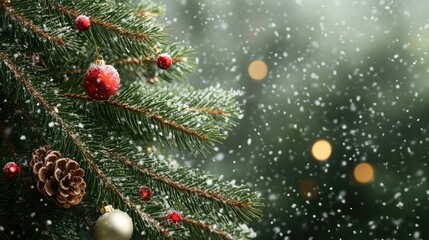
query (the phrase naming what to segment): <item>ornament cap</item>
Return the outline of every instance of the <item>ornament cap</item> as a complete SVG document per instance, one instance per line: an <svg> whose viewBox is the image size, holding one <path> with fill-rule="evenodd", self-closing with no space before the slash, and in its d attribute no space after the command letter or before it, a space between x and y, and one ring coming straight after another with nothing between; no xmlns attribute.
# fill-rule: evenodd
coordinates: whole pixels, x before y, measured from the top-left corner
<svg viewBox="0 0 429 240"><path fill-rule="evenodd" d="M9 4L12 2L9 0L1 0L0 3L5 4Z"/></svg>
<svg viewBox="0 0 429 240"><path fill-rule="evenodd" d="M112 205L108 204L105 202L103 202L103 205L99 210L102 215L106 213L114 211L114 209Z"/></svg>
<svg viewBox="0 0 429 240"><path fill-rule="evenodd" d="M103 59L99 58L98 58L93 62L97 65L105 65L106 63Z"/></svg>

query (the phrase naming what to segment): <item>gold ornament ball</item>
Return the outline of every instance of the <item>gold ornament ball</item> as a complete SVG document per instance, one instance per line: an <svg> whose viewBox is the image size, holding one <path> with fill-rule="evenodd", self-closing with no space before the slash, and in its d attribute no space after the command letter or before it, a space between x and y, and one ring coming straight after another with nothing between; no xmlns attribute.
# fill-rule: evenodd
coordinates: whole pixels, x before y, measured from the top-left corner
<svg viewBox="0 0 429 240"><path fill-rule="evenodd" d="M132 219L128 215L128 214L122 211L115 209L116 210L107 211L101 216L98 219L95 225L95 240L130 240L133 232L133 226Z"/></svg>

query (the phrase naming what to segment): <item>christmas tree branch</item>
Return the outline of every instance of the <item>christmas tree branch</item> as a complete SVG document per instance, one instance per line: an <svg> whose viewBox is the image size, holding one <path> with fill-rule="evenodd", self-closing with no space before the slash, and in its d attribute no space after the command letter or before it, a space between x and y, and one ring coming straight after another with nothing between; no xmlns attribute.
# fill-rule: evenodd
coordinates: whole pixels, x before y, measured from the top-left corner
<svg viewBox="0 0 429 240"><path fill-rule="evenodd" d="M147 34L145 34L137 32L132 32L125 29L120 28L112 24L102 20L95 18L91 17L91 23L94 24L101 26L119 35L135 38L144 41L148 41L148 37ZM82 14L77 12L77 10L72 10L60 5L61 4L55 4L54 7L63 13L69 15L74 18L75 18Z"/></svg>
<svg viewBox="0 0 429 240"><path fill-rule="evenodd" d="M237 94L233 92L227 92L214 88L203 90L196 90L188 89L175 85L174 87L178 92L172 100L171 90L167 88L144 88L138 83L128 87L123 87L120 93L112 99L104 101L96 101L79 93L83 91L78 81L67 83L64 87L64 96L73 99L79 100L84 108L92 110L87 113L105 123L107 118L110 124L105 126L119 132L127 131L135 135L135 139L150 141L155 138L162 143L187 149L193 153L206 152L206 147L224 138L227 130L235 125L235 120L241 112L237 103L234 98Z"/></svg>
<svg viewBox="0 0 429 240"><path fill-rule="evenodd" d="M201 196L209 200L217 201L229 206L236 207L244 208L248 207L253 203L245 202L240 202L232 199L228 199L217 193L213 193L205 191L197 187L189 187L183 184L181 184L146 168L133 162L128 158L126 156L122 156L116 153L109 149L106 149L112 156L122 161L127 167L133 168L142 173L148 176L174 188L178 190L178 191L182 191Z"/></svg>
<svg viewBox="0 0 429 240"><path fill-rule="evenodd" d="M147 182L153 191L162 196L168 196L164 199L177 209L188 208L182 212L187 215L183 220L193 237L194 231L198 233L194 236L199 236L200 231L205 231L217 239L238 239L232 236L239 236L244 234L242 230L237 228L232 223L237 219L232 215L243 217L237 212L248 211L252 212L252 206L259 204L251 202L241 202L223 197L220 189L218 193L211 193L201 189L201 183L189 182L190 186L186 186L187 177L183 177L184 174L190 175L190 171L183 168L173 169L171 167L163 167L163 160L157 159L152 163L146 159L143 161L139 158L140 164L136 163L127 157L116 152L111 149L105 148L105 151L109 154L111 159L118 159L132 171L127 171L135 175L142 174L148 178L142 182ZM206 182L212 179L206 175L194 175L191 177L201 179ZM155 161L157 166L161 166L162 175L154 171L154 169L146 166L154 166ZM222 216L217 216L212 213L223 211ZM195 220L189 216L199 219L204 219L204 221ZM180 177L174 176L177 171ZM195 200L201 196L201 201ZM197 208L188 206L201 206ZM210 226L216 225L215 229ZM252 218L257 216L253 214ZM203 216L200 212L204 212ZM231 210L233 207L235 211ZM167 170L171 169L171 172Z"/></svg>
<svg viewBox="0 0 429 240"><path fill-rule="evenodd" d="M241 115L240 105L234 99L242 93L235 91L225 91L216 87L211 87L201 90L196 91L192 88L184 88L179 85L175 85L174 87L162 86L149 89L151 94L153 92L166 91L170 89L180 96L180 98L189 99L187 103L191 112L195 112L202 113L209 115L217 119L216 120L215 123L220 125L227 124L233 124L233 119Z"/></svg>
<svg viewBox="0 0 429 240"><path fill-rule="evenodd" d="M233 221L237 221L237 217L246 221L256 218L260 215L260 211L254 207L261 206L256 195L252 194L242 186L237 186L227 183L222 183L217 179L215 179L208 175L177 166L174 167L166 162L154 157L146 157L143 162L141 158L132 159L109 149L104 149L110 154L110 158L114 158L122 162L132 172L137 175L142 175L147 181L151 181L153 185L158 191L163 192L169 196L167 200L173 206L188 208L189 211L195 214L202 212L208 215L216 212L223 211L222 215L212 217L227 223ZM194 208L189 206L201 206L201 208Z"/></svg>
<svg viewBox="0 0 429 240"><path fill-rule="evenodd" d="M33 32L47 40L51 40L56 43L60 45L64 45L65 44L64 39L51 35L47 33L34 24L33 24L31 20L28 19L19 13L12 7L8 4L4 3L0 3L0 7L7 13L12 17L22 24L25 28L32 30Z"/></svg>
<svg viewBox="0 0 429 240"><path fill-rule="evenodd" d="M169 53L175 63L167 70L161 70L157 67L156 60L157 56L153 54L149 56L130 56L124 57L120 55L112 55L112 51L107 52L100 49L105 60L110 64L116 67L121 77L122 83L123 84L129 85L140 79L145 81L148 79L156 77L157 78L168 82L172 82L185 79L185 74L195 71L195 58L191 56L193 55L192 49L176 44L172 44L159 51ZM89 56L87 61L82 61L82 59L73 63L74 69L67 68L57 70L63 75L58 77L63 77L65 76L73 80L77 80L85 72L89 65L97 56Z"/></svg>
<svg viewBox="0 0 429 240"><path fill-rule="evenodd" d="M181 125L174 121L165 119L156 113L150 112L142 108L135 106L127 105L126 103L120 102L113 100L109 100L97 101L87 96L78 94L65 93L61 95L71 99L75 99L84 101L99 102L109 105L117 107L129 111L134 112L140 115L146 116L152 119L157 122L164 124L177 130L196 137L202 140L209 140L208 136L202 133L190 128L184 127L186 126Z"/></svg>
<svg viewBox="0 0 429 240"><path fill-rule="evenodd" d="M138 65L144 63L148 63L155 64L157 60L154 58L141 57L139 58L134 58L120 59L112 62L111 65L118 67L125 65ZM62 72L62 74L81 74L85 72L87 70L85 69L75 69L71 70L67 70ZM173 63L177 63L180 62L185 61L183 57L173 58Z"/></svg>
<svg viewBox="0 0 429 240"><path fill-rule="evenodd" d="M105 126L111 129L120 132L128 131L130 133L135 134L136 139L147 141L151 141L155 138L162 143L171 146L187 149L193 153L205 153L207 146L224 138L225 131L235 123L231 120L228 122L222 121L216 121L205 114L201 114L191 111L185 107L192 99L188 98L183 98L171 99L168 91L160 92L148 92L142 88L139 84L135 84L129 87L123 87L120 93L110 100L104 101L95 101L84 96L79 96L79 92L82 92L80 85L76 82L67 83L68 87L65 91L68 97L78 98L84 108L92 109L86 113L95 118L99 118L101 123L108 120L110 124Z"/></svg>
<svg viewBox="0 0 429 240"><path fill-rule="evenodd" d="M153 21L131 14L125 5L116 5L105 1L101 4L91 0L71 1L64 0L60 1L52 1L53 9L59 15L67 19L70 25L78 15L85 15L90 17L92 23L90 29L79 36L87 42L91 42L98 46L102 55L111 55L113 51L117 56L128 56L136 57L145 56L153 56L155 53L155 44L164 44L164 37L161 31L161 27L153 23Z"/></svg>

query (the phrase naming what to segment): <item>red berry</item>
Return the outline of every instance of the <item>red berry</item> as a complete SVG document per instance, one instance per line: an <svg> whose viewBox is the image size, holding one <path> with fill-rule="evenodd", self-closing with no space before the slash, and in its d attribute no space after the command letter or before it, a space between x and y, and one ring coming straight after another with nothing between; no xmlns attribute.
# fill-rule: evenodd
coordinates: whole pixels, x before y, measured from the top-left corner
<svg viewBox="0 0 429 240"><path fill-rule="evenodd" d="M174 210L171 210L167 212L165 216L167 220L168 221L174 224L179 225L181 223L182 219L181 214L178 212Z"/></svg>
<svg viewBox="0 0 429 240"><path fill-rule="evenodd" d="M157 59L157 66L161 69L165 69L163 70L170 68L172 64L172 59L169 54L164 53L164 54L159 55Z"/></svg>
<svg viewBox="0 0 429 240"><path fill-rule="evenodd" d="M12 180L16 178L19 174L20 173L20 169L19 165L18 165L14 162L8 162L3 168L3 173L8 179Z"/></svg>
<svg viewBox="0 0 429 240"><path fill-rule="evenodd" d="M150 190L147 186L141 186L140 189L140 194L142 198L142 201L149 201L151 198L151 194L152 194Z"/></svg>
<svg viewBox="0 0 429 240"><path fill-rule="evenodd" d="M119 75L117 71L113 66L104 64L91 64L87 70L84 75L83 86L87 94L92 98L98 100L106 100L116 94L119 88L120 83L120 79Z"/></svg>
<svg viewBox="0 0 429 240"><path fill-rule="evenodd" d="M79 15L75 20L75 25L78 30L82 32L88 30L90 27L91 22L89 17L83 15Z"/></svg>

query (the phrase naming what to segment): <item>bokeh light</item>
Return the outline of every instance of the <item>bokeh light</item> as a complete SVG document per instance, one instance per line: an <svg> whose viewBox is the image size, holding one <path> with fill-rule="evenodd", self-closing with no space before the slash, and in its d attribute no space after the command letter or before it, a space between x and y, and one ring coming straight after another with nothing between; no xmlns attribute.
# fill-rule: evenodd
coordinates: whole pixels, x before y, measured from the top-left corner
<svg viewBox="0 0 429 240"><path fill-rule="evenodd" d="M250 77L254 80L258 80L256 81L262 80L266 77L268 72L268 68L265 62L261 60L256 60L252 62L251 62L248 68L248 73Z"/></svg>
<svg viewBox="0 0 429 240"><path fill-rule="evenodd" d="M305 179L301 181L299 188L299 192L302 198L307 199L312 199L316 198L319 194L319 182L314 179Z"/></svg>
<svg viewBox="0 0 429 240"><path fill-rule="evenodd" d="M357 182L363 184L367 184L371 183L374 179L374 170L372 166L368 163L359 163L354 169L354 177Z"/></svg>
<svg viewBox="0 0 429 240"><path fill-rule="evenodd" d="M314 158L319 161L326 161L331 156L332 152L332 148L331 143L324 139L322 139L317 141L312 145L311 152Z"/></svg>

